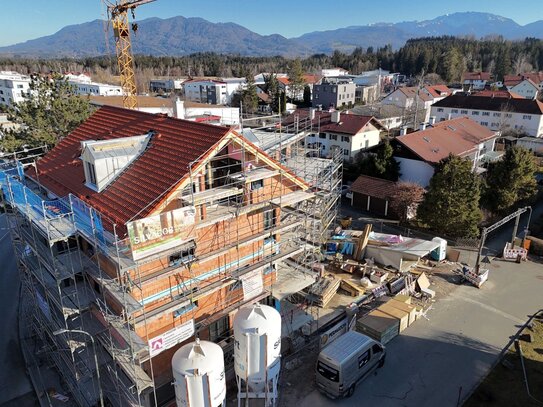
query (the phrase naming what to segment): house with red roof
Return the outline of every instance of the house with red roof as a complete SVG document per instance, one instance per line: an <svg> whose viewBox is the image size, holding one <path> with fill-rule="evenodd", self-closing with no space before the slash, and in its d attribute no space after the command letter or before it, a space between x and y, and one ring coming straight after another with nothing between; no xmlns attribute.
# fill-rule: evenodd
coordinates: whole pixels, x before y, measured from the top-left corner
<svg viewBox="0 0 543 407"><path fill-rule="evenodd" d="M312 108L310 109L299 109L284 120L282 124L288 126L305 119L310 120L312 124L313 132L307 137L306 142L318 149L321 157L329 157L337 150L341 151L345 161L353 161L359 153L376 146L380 143L380 133L385 130L384 126L372 116L364 116L338 111L322 111Z"/></svg>
<svg viewBox="0 0 543 407"><path fill-rule="evenodd" d="M419 118L421 122L428 122L430 115L430 109L432 105L448 96L453 94L452 90L444 85L427 85L423 87L400 87L395 90L386 96L381 103L384 105L393 105L399 107L405 111L412 110L416 108L425 110L425 114Z"/></svg>
<svg viewBox="0 0 543 407"><path fill-rule="evenodd" d="M486 160L493 160L498 158L494 151L495 141L498 134L466 117L459 117L454 119L443 121L422 130L400 136L394 139L393 144L395 152L394 157L396 161L400 163L400 181L415 182L426 188L432 176L436 165L441 160L452 154L470 160L474 171L484 171L480 167Z"/></svg>
<svg viewBox="0 0 543 407"><path fill-rule="evenodd" d="M489 72L484 72L478 71L480 72L464 72L462 76L462 82L464 90L468 91L469 90L481 90L485 88L488 83L489 85L492 79L492 74Z"/></svg>
<svg viewBox="0 0 543 407"><path fill-rule="evenodd" d="M305 222L297 218L302 204L309 209L315 195L305 181L228 127L217 126L103 105L24 174L8 175L0 172L0 186L20 197L13 201L14 208L21 208L27 233L20 237L41 256L36 256L40 272L61 271L75 282L70 286L70 296L82 295L74 318L73 309L53 301L48 306L49 318L42 318L52 332L58 329L57 322L72 329L83 329L95 338L104 380L121 378L126 392L119 392L118 405L153 405L155 396L160 404L173 395L171 357L177 349L195 337L216 342L229 338L235 312L241 306L261 301L272 303L271 286L276 280L276 265L291 258L303 258L312 245L299 242L293 230ZM77 279L70 274L64 261L77 262ZM41 281L36 274L35 283L44 297ZM41 199L34 190L48 192ZM68 340L66 334L55 341ZM57 266L48 268L50 260Z"/></svg>

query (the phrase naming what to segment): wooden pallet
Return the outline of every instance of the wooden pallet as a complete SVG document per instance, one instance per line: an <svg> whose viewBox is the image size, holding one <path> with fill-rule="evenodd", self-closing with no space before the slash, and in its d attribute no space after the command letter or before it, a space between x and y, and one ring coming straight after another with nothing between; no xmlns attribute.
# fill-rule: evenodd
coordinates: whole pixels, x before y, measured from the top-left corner
<svg viewBox="0 0 543 407"><path fill-rule="evenodd" d="M322 279L315 283L312 287L311 292L315 297L315 304L323 309L327 305L337 292L337 291L342 280L331 277L327 277Z"/></svg>
<svg viewBox="0 0 543 407"><path fill-rule="evenodd" d="M350 296L357 297L363 294L364 293L364 289L360 287L358 287L353 283L347 280L342 279L339 288L347 292Z"/></svg>

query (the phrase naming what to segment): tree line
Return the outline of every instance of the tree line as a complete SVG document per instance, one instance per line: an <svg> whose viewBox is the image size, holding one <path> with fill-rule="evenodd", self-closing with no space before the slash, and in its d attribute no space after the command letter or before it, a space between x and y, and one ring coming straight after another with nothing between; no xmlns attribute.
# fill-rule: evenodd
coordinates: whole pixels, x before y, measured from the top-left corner
<svg viewBox="0 0 543 407"><path fill-rule="evenodd" d="M410 39L403 47L394 51L390 45L377 48L355 48L351 54L336 50L331 55L323 54L316 54L300 60L303 71L309 73L318 73L322 68L339 67L354 73L380 68L412 76L418 75L422 72L437 74L447 82L459 81L463 71L491 71L497 79L502 79L504 75L536 70L543 70L543 40L528 37L521 41L510 41L498 36L477 40L469 37L463 38L448 36ZM213 53L199 53L186 56L157 56L135 55L135 69L141 92L146 90L149 79L156 76L189 77L210 76L225 77L243 77L264 72L287 72L293 69L294 60L280 56L266 57L252 57L237 55L221 55ZM24 74L58 72L89 72L95 81L115 82L118 70L115 56L105 56L76 59L65 58L55 59L0 58L0 70L13 70Z"/></svg>

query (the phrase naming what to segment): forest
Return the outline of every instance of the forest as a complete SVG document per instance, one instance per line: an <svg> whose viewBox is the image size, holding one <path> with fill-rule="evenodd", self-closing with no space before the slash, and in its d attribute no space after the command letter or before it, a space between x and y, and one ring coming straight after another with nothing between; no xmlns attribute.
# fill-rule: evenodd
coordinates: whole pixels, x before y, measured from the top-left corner
<svg viewBox="0 0 543 407"><path fill-rule="evenodd" d="M436 74L447 83L459 82L463 71L490 71L500 81L504 75L543 69L543 39L527 38L521 41L508 41L499 36L480 39L445 36L413 39L408 41L402 48L394 51L390 45L375 49L369 47L365 49L359 48L348 54L336 50L332 55L316 54L300 60L305 73L318 73L322 68L341 67L354 74L369 70L380 68L407 75L409 77L423 74ZM180 57L135 55L136 80L140 85L139 91L146 92L149 79L159 76L180 77L198 77L202 76L235 77L254 75L263 72L288 72L293 60L279 56L273 57L248 57L236 55L222 55L211 53L199 53ZM113 55L104 56L80 59L48 59L0 58L0 70L13 70L24 74L58 72L89 72L96 82L118 83L116 59Z"/></svg>

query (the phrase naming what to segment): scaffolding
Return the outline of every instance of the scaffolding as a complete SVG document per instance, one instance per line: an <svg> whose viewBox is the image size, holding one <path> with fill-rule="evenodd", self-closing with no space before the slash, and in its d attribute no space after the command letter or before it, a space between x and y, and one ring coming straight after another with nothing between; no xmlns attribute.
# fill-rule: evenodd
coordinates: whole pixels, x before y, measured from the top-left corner
<svg viewBox="0 0 543 407"><path fill-rule="evenodd" d="M57 368L74 399L82 406L97 405L100 392L113 406L151 406L165 403L156 390L162 387L171 388L171 379L158 364L149 347L150 340L190 320L194 321L194 335L220 343L228 355L232 349L230 325L221 322L242 305L264 300L271 295L279 272L318 277L313 265L321 260L321 249L335 223L341 188L341 152L337 151L330 157L321 157L304 139L318 128L318 123L310 120L296 125L295 131L278 128L273 131L279 142L267 149L268 155L233 132L214 151L208 151L190 165L188 173L168 195L157 197L154 210L162 222L177 210L191 208L194 212L194 219L182 241L138 258L130 235L145 222L152 223L152 217L136 217L120 226L86 202L73 195L58 198L32 177L27 176L21 164L0 171L0 185L23 283L23 297L28 314L24 321L26 334ZM96 340L96 349L82 336L70 331L86 331ZM100 382L94 361L94 351L97 355Z"/></svg>

